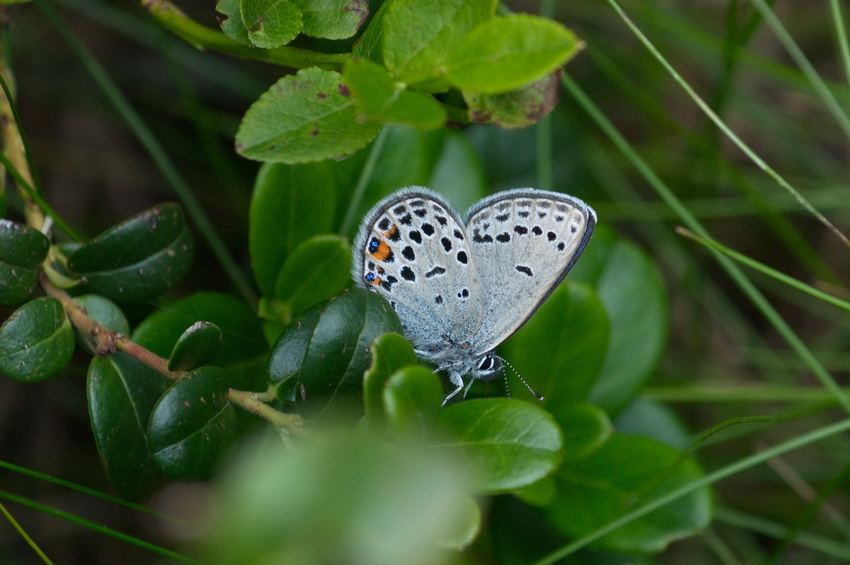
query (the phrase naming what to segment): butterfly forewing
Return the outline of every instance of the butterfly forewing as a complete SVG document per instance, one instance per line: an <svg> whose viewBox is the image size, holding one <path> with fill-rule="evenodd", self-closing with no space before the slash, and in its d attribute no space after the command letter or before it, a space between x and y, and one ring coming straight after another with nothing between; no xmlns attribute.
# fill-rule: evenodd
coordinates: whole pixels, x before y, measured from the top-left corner
<svg viewBox="0 0 850 565"><path fill-rule="evenodd" d="M425 189L414 188L397 192L378 203L365 219L355 242L355 261L353 277L360 284L377 292L386 298L397 312L408 336L417 347L434 351L446 348L449 342L458 343L470 340L480 326L483 303L478 276L463 226L456 212L437 195Z"/></svg>
<svg viewBox="0 0 850 565"><path fill-rule="evenodd" d="M467 213L467 234L475 263L481 280L485 282L485 299L482 323L474 341L475 352L480 354L491 350L517 330L558 285L581 254L592 233L596 220L595 213L582 201L567 195L531 189L517 189L496 194L477 203Z"/></svg>

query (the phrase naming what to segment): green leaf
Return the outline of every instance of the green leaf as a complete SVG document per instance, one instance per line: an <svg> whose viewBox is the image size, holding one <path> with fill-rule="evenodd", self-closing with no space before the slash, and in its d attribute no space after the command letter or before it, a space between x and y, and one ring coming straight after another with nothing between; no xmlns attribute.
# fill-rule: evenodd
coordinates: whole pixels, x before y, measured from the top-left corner
<svg viewBox="0 0 850 565"><path fill-rule="evenodd" d="M652 373L666 343L668 327L668 305L661 277L649 257L632 243L617 239L603 230L598 230L583 256L570 276L573 281L580 280L588 282L595 287L608 313L611 331L607 354L598 379L589 396L590 401L610 413L618 411L629 402Z"/></svg>
<svg viewBox="0 0 850 565"><path fill-rule="evenodd" d="M566 462L556 475L559 486L555 500L548 510L548 515L553 524L570 537L576 538L590 533L645 503L700 478L703 474L693 460L687 459L673 467L679 459L681 452L647 438L614 434L598 449L585 459ZM695 533L709 524L711 519L711 494L709 488L704 488L651 513L598 540L596 547L622 552L656 553L664 550L669 543Z"/></svg>
<svg viewBox="0 0 850 565"><path fill-rule="evenodd" d="M52 297L41 297L26 304L14 312L0 327L0 373L12 379L22 382L35 382L51 377L67 365L74 351L74 337L71 325L60 302Z"/></svg>
<svg viewBox="0 0 850 565"><path fill-rule="evenodd" d="M366 19L369 12L368 0L293 0L294 4L300 9L303 20L303 33L312 37L331 39L344 39L354 36Z"/></svg>
<svg viewBox="0 0 850 565"><path fill-rule="evenodd" d="M464 496L458 503L458 509L456 521L452 523L446 523L441 536L437 538L437 544L441 547L455 551L461 551L470 545L477 537L481 530L482 520L480 507L471 496Z"/></svg>
<svg viewBox="0 0 850 565"><path fill-rule="evenodd" d="M359 58L366 58L383 65L382 52L382 47L383 25L387 10L394 1L386 1L381 3L379 9L372 18L368 26L361 36L356 41L352 50L352 56Z"/></svg>
<svg viewBox="0 0 850 565"><path fill-rule="evenodd" d="M589 404L562 406L553 412L553 416L563 431L564 437L564 461L570 461L586 458L603 444L611 435L614 429L606 413L597 407Z"/></svg>
<svg viewBox="0 0 850 565"><path fill-rule="evenodd" d="M313 307L292 321L274 346L269 365L269 376L279 398L286 402L297 403L302 414L314 415L332 404L362 412L361 398L364 371L369 367L369 346L379 335L389 332L402 333L401 325L395 312L384 299L374 293L360 289L352 289L331 300Z"/></svg>
<svg viewBox="0 0 850 565"><path fill-rule="evenodd" d="M74 302L85 309L88 317L96 321L105 329L126 335L130 333L129 324L122 310L113 302L99 295L90 294L73 297ZM75 327L74 334L78 343L91 355L96 354L89 336L82 336Z"/></svg>
<svg viewBox="0 0 850 565"><path fill-rule="evenodd" d="M504 355L520 374L539 392L544 395L547 405L558 406L584 402L597 379L606 357L609 337L609 325L604 305L591 287L569 282L560 286L541 306L531 319L506 343ZM513 396L534 400L524 386L512 387Z"/></svg>
<svg viewBox="0 0 850 565"><path fill-rule="evenodd" d="M379 429L380 425L384 422L383 405L383 390L386 383L395 372L410 365L417 365L418 361L412 345L401 335L394 333L387 333L377 337L370 346L372 363L364 374L364 405L367 421L373 430Z"/></svg>
<svg viewBox="0 0 850 565"><path fill-rule="evenodd" d="M299 244L311 236L331 231L334 224L336 201L335 181L326 162L318 162L298 165L264 164L259 169L252 194L249 215L249 246L253 271L258 285L264 295L273 296L275 280L286 259Z"/></svg>
<svg viewBox="0 0 850 565"><path fill-rule="evenodd" d="M475 203L486 196L489 184L485 175L483 166L478 154L465 134L457 131L447 131L444 144L433 169L429 180L423 184L451 200L458 210L467 210Z"/></svg>
<svg viewBox="0 0 850 565"><path fill-rule="evenodd" d="M242 21L240 10L240 0L217 0L215 8L218 20L223 33L228 37L243 44L250 45L251 41L249 38L247 29Z"/></svg>
<svg viewBox="0 0 850 565"><path fill-rule="evenodd" d="M631 435L645 436L680 450L684 450L690 446L693 440L693 432L683 422L675 411L670 407L657 401L642 397L639 397L619 413L614 426L619 432Z"/></svg>
<svg viewBox="0 0 850 565"><path fill-rule="evenodd" d="M288 303L288 311L292 314L298 314L319 303L329 299L343 291L350 283L351 252L349 242L335 235L321 235L310 238L301 243L288 258L278 274L274 290L275 299Z"/></svg>
<svg viewBox="0 0 850 565"><path fill-rule="evenodd" d="M385 384L382 395L384 408L389 430L397 438L402 438L422 440L432 431L440 410L444 394L443 385L438 376L425 367L412 366L396 371Z"/></svg>
<svg viewBox="0 0 850 565"><path fill-rule="evenodd" d="M31 296L37 282L38 267L46 258L50 243L46 236L37 230L16 222L0 219L0 305L15 305L24 302Z"/></svg>
<svg viewBox="0 0 850 565"><path fill-rule="evenodd" d="M526 14L513 14L508 16L491 19L476 26L447 53L445 61L447 79L457 88L465 92L494 93L512 91L538 80L560 68L582 48L583 44L569 29L554 21Z"/></svg>
<svg viewBox="0 0 850 565"><path fill-rule="evenodd" d="M446 450L459 452L473 463L476 471L476 485L478 490L487 493L507 492L532 484L553 472L561 462L563 442L561 430L548 412L533 404L509 398L478 399L457 403L441 411L438 423L440 429L454 439L441 447Z"/></svg>
<svg viewBox="0 0 850 565"><path fill-rule="evenodd" d="M393 150L382 151L378 158L355 217L359 219L363 218L374 203L403 186L425 185L429 179L435 165L440 157L446 135L445 128L426 132L402 126L386 126L385 139L385 147ZM341 192L339 202L343 206L350 206L350 192ZM347 183L340 182L339 186L352 192L357 181L355 177ZM354 222L349 233L345 234L351 238L355 235L358 225ZM340 210L342 217L347 210Z"/></svg>
<svg viewBox="0 0 850 565"><path fill-rule="evenodd" d="M177 341L168 359L168 369L172 371L179 370L190 370L200 367L215 358L221 349L222 343L222 332L216 325L210 322L199 321L195 323L184 332Z"/></svg>
<svg viewBox="0 0 850 565"><path fill-rule="evenodd" d="M499 94L486 94L471 92L463 92L463 96L469 110L471 122L479 123L493 123L504 129L514 129L527 127L532 125L551 112L558 103L561 77L562 72L554 72L519 89Z"/></svg>
<svg viewBox="0 0 850 565"><path fill-rule="evenodd" d="M246 29L249 40L254 45L261 48L275 48L289 43L298 35L302 28L302 18L300 10L291 0L240 0L240 11L242 22Z"/></svg>
<svg viewBox="0 0 850 565"><path fill-rule="evenodd" d="M272 162L299 163L345 156L365 146L380 130L380 124L359 123L353 100L339 73L309 67L279 80L250 107L243 118L236 136L236 148L238 153L249 159Z"/></svg>
<svg viewBox="0 0 850 565"><path fill-rule="evenodd" d="M471 509L464 481L467 470L457 462L433 451L408 444L390 445L372 440L366 434L324 437L321 441L302 442L291 449L282 449L279 440L266 441L243 453L218 484L216 503L207 517L211 523L199 561L218 565L273 564L349 564L394 565L410 563L437 564L452 560L434 541L449 542L468 533Z"/></svg>
<svg viewBox="0 0 850 565"><path fill-rule="evenodd" d="M496 5L495 0L443 0L432 2L423 2L416 0L395 0L389 7L383 22L383 60L387 67L399 80L411 84L431 82L441 77L446 54L475 26L493 17ZM434 84L432 90L445 90L441 84Z"/></svg>
<svg viewBox="0 0 850 565"><path fill-rule="evenodd" d="M187 327L201 320L211 322L222 330L222 349L208 364L225 369L229 379L228 386L245 390L260 390L264 387L267 349L260 321L252 310L239 300L231 296L217 293L199 293L170 304L154 313L139 324L132 335L132 340L162 357L168 358L177 342Z"/></svg>
<svg viewBox="0 0 850 565"><path fill-rule="evenodd" d="M348 61L345 66L344 79L355 99L358 109L367 120L408 125L420 129L435 129L443 125L447 118L446 110L432 96L420 92L410 91L402 84L398 83L382 66L367 59Z"/></svg>
<svg viewBox="0 0 850 565"><path fill-rule="evenodd" d="M151 414L148 430L149 445L154 460L167 477L177 480L203 480L212 476L239 436L235 410L228 400L228 388L225 376L220 369L213 367L201 367L178 381L168 389L156 403Z"/></svg>
<svg viewBox="0 0 850 565"><path fill-rule="evenodd" d="M88 370L87 391L89 417L100 457L109 479L121 495L133 501L144 501L164 482L164 478L152 458L147 443L146 432L151 411L157 400L168 387L168 379L120 351L110 356L93 358Z"/></svg>
<svg viewBox="0 0 850 565"><path fill-rule="evenodd" d="M174 203L164 203L141 213L113 227L71 253L68 258L68 268L79 275L85 276L87 289L117 302L136 302L155 297L177 284L187 272L191 264L193 248L191 235L186 225L181 207Z"/></svg>

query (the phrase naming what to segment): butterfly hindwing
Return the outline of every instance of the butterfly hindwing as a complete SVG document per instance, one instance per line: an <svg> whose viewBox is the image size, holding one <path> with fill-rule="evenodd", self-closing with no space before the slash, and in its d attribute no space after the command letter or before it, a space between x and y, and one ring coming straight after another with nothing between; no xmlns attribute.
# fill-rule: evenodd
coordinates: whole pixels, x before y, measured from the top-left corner
<svg viewBox="0 0 850 565"><path fill-rule="evenodd" d="M483 322L472 344L476 353L481 354L490 351L512 334L527 320L563 279L581 254L591 235L596 222L595 212L580 200L564 194L532 189L516 189L496 194L480 201L467 212L467 232L475 262L484 287L485 300Z"/></svg>
<svg viewBox="0 0 850 565"><path fill-rule="evenodd" d="M353 277L359 284L384 296L399 315L408 337L416 347L434 351L450 341L458 342L471 340L480 325L481 307L480 285L462 223L456 212L440 197L427 189L413 188L399 191L381 201L370 211L355 241L355 259Z"/></svg>

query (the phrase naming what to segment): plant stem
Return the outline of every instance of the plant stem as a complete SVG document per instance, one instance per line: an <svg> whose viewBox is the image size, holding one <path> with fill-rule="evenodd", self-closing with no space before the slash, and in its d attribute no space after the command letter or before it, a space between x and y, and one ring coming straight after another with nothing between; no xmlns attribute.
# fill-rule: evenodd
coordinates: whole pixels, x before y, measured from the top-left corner
<svg viewBox="0 0 850 565"><path fill-rule="evenodd" d="M121 333L106 329L93 319L89 317L85 309L76 303L70 295L52 284L43 271L39 271L39 283L47 295L60 301L70 322L87 342L95 353L100 356L107 356L119 351L126 353L171 380L176 381L187 375L185 370L172 371L168 369L167 360L132 341Z"/></svg>
<svg viewBox="0 0 850 565"><path fill-rule="evenodd" d="M199 49L209 49L246 59L250 59L298 69L310 67L318 67L323 69L340 71L348 58L349 54L327 54L286 46L270 49L263 49L237 42L220 32L204 26L187 17L178 7L166 0L143 0L142 5L163 27Z"/></svg>

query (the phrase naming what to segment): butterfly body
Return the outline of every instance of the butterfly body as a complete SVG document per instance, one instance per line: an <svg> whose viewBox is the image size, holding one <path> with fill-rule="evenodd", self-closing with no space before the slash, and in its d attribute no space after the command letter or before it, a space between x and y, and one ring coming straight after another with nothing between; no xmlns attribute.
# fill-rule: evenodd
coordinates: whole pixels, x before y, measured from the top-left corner
<svg viewBox="0 0 850 565"><path fill-rule="evenodd" d="M447 374L455 387L447 399L463 389L465 374L486 381L500 374L500 362L492 350L522 326L570 270L588 242L596 222L595 212L579 199L559 193L529 189L513 189L479 200L462 219L442 197L424 187L410 187L396 192L377 203L366 216L354 243L352 275L356 283L385 297L398 314L404 330L419 355Z"/></svg>

